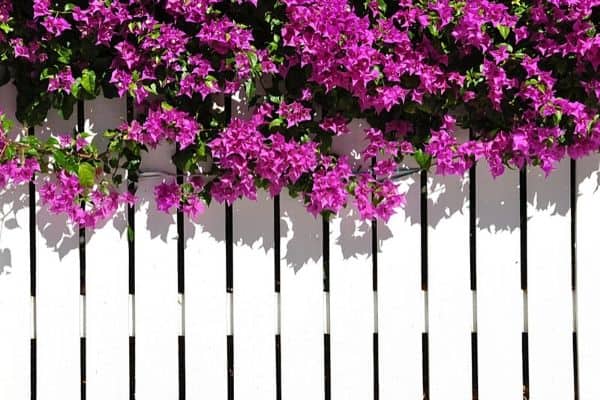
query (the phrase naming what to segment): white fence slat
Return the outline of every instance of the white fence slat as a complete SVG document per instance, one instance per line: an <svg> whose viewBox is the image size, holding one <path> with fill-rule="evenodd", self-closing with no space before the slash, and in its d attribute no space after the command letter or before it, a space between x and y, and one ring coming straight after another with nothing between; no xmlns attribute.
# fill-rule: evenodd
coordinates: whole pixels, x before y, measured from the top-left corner
<svg viewBox="0 0 600 400"><path fill-rule="evenodd" d="M598 306L600 302L600 271L597 254L598 245L597 234L600 217L600 192L598 188L600 180L600 156L594 155L577 161L578 180L577 233L577 331L579 362L579 387L581 400L592 400L600 398L600 382L597 377L600 370L600 316L598 312Z"/></svg>
<svg viewBox="0 0 600 400"><path fill-rule="evenodd" d="M38 206L37 219L37 273L38 277L37 284L38 289L37 300L37 387L39 400L75 400L80 398L80 278L78 244L78 228L67 222L66 216L56 216L49 213L46 206ZM36 130L36 134L47 137L49 133L71 135L75 124L75 115L68 122L59 118L55 111L51 111L48 120L41 133Z"/></svg>
<svg viewBox="0 0 600 400"><path fill-rule="evenodd" d="M523 298L520 283L519 173L508 169L503 176L493 179L485 163L480 163L477 167L477 215L478 219L477 240L477 320L478 342L478 378L479 399L484 400L523 400L521 335L523 330Z"/></svg>
<svg viewBox="0 0 600 400"><path fill-rule="evenodd" d="M539 169L531 169L528 174L528 193L530 197L528 207L528 304L530 399L535 400L572 398L574 392L573 377L572 333L573 329L571 278L570 246L569 164L565 159L547 179Z"/></svg>
<svg viewBox="0 0 600 400"><path fill-rule="evenodd" d="M127 223L123 220L126 213L122 206L114 221L110 221L97 229L86 245L87 267L86 313L87 379L87 397L91 400L107 399L124 400L129 398L129 313Z"/></svg>
<svg viewBox="0 0 600 400"><path fill-rule="evenodd" d="M372 285L371 232L371 222L360 222L356 209L351 208L341 211L341 216L330 221L330 281L331 373L331 385L332 399L337 400L367 399L373 397L373 344L374 322L374 305Z"/></svg>
<svg viewBox="0 0 600 400"><path fill-rule="evenodd" d="M467 198L468 184L460 177L434 177L429 192L429 198L434 200L429 206L429 284L429 342L430 392L431 400L458 399L471 399L471 337L472 315L472 297L470 285L469 244L469 211Z"/></svg>
<svg viewBox="0 0 600 400"><path fill-rule="evenodd" d="M156 209L153 191L155 185L163 179L146 177L141 179L137 194L143 202L135 215L135 309L136 363L136 400L173 399L178 397L178 339L180 315L178 304L177 279L177 239L175 215L164 213Z"/></svg>
<svg viewBox="0 0 600 400"><path fill-rule="evenodd" d="M322 220L309 214L299 200L290 198L287 194L281 194L281 214L282 218L281 229L281 351L282 373L282 398L291 400L324 399L323 293L322 244Z"/></svg>
<svg viewBox="0 0 600 400"><path fill-rule="evenodd" d="M378 298L380 398L384 400L394 399L419 400L423 399L422 353L422 334L424 330L424 300L421 285L420 228L419 189L418 174L399 182L402 191L408 190L406 209L399 210L386 224L380 221L378 225L378 240L380 244L380 251L378 261Z"/></svg>
<svg viewBox="0 0 600 400"><path fill-rule="evenodd" d="M191 399L204 399L225 400L227 396L227 385L226 296L225 238L224 230L225 207L213 201L211 206L194 222L186 218L185 229L186 240L185 255L185 328L186 352L186 395Z"/></svg>
<svg viewBox="0 0 600 400"><path fill-rule="evenodd" d="M92 400L101 400L106 399L125 400L129 398L129 339L128 249L127 216L126 206L122 205L116 215L102 226L86 231L86 305L87 399ZM85 103L85 123L98 135L96 140L101 140L102 132L106 129L113 128L119 125L125 112L125 99L113 100L101 99Z"/></svg>
<svg viewBox="0 0 600 400"><path fill-rule="evenodd" d="M30 388L30 340L32 331L31 322L30 271L29 248L28 186L25 185L0 194L0 316L2 323L0 330L0 398L7 399L12 398L16 399L29 398Z"/></svg>
<svg viewBox="0 0 600 400"><path fill-rule="evenodd" d="M30 274L29 239L29 203L28 184L0 192L0 320L2 324L0 331L0 399L28 399L30 395L30 340L32 331L31 320ZM16 91L10 84L0 88L0 97L3 110L8 118L14 119ZM8 134L14 138L23 128L16 123L13 131Z"/></svg>
<svg viewBox="0 0 600 400"><path fill-rule="evenodd" d="M234 390L238 399L262 399L267 400L275 398L275 314L273 229L273 201L269 199L261 192L258 196L258 202L247 200L237 201L233 206L233 227L234 245L233 268L233 301L234 379Z"/></svg>

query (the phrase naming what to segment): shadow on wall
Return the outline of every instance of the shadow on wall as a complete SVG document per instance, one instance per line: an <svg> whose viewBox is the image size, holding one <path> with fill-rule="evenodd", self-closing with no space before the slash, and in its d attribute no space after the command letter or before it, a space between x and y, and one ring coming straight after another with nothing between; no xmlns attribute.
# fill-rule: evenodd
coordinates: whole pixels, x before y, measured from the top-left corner
<svg viewBox="0 0 600 400"><path fill-rule="evenodd" d="M315 263L320 262L322 247L322 221L308 213L299 201L282 196L280 226L282 242L281 252L285 265L297 271L309 262ZM493 181L482 164L478 169L478 228L492 231L512 231L519 227L518 202L518 173L514 170ZM257 202L246 200L238 202L234 208L234 243L238 246L247 246L267 252L273 251L273 202L263 194ZM428 179L429 202L429 228L434 229L447 218L457 213L468 214L468 199L469 185L467 180L459 177L436 177ZM546 180L537 169L528 174L528 203L537 210L549 212L553 215L567 215L570 209L569 198L569 177L568 160L562 168L547 178L551 184L545 184ZM344 259L371 255L371 222L360 221L356 211L350 207L343 210L338 218L331 222L331 227L340 224L330 239L331 246L339 246ZM78 251L78 231L68 224L65 217L50 214L43 206L37 212L39 246L46 246L56 251L61 259L71 251ZM0 219L0 275L10 273L11 265L11 249L2 245L4 235L10 235L12 230L29 228L18 223L16 212L29 206L26 186L19 190L10 190L0 195L1 212ZM225 252L225 206L214 203L196 223L185 220L186 244L200 232L208 234L211 239L223 244ZM174 216L155 211L147 213L145 223L137 226L147 228L155 240L167 241L174 238L168 236L177 220ZM419 198L420 190L418 176L414 176L407 193L406 222L412 225L419 224L420 216ZM578 161L578 183L590 178L594 180L595 191L600 187L600 164L597 158ZM112 219L99 228L115 229L123 240L127 240L127 226L126 211L120 210ZM137 208L137 219L143 211L155 208L152 191L142 191L137 194L141 201ZM392 231L381 223L377 236L380 244L392 236ZM93 240L94 232L87 230L86 241Z"/></svg>
<svg viewBox="0 0 600 400"><path fill-rule="evenodd" d="M322 219L311 216L298 201L293 201L282 196L280 226L282 242L281 252L285 265L297 271L309 262L320 262L322 250ZM478 167L478 228L492 232L513 230L519 227L518 202L518 172L512 171L494 180L490 177L484 164ZM267 252L273 251L273 202L263 197L259 202L246 200L236 203L234 215L234 241L237 246L247 246ZM469 181L456 177L434 177L429 178L428 225L433 230L446 219L458 213L468 213ZM563 167L548 178L552 184L547 185L536 168L529 173L528 201L536 209L559 215L567 215L570 209L568 160ZM338 246L344 259L371 255L371 223L360 221L355 210L349 208L343 210L339 219L330 223L334 233L330 239L331 247ZM78 248L78 230L68 225L65 217L52 215L42 206L37 213L39 246L46 246L57 252L61 258ZM11 249L5 245L4 237L16 229L29 229L18 222L16 212L28 206L27 189L0 191L0 275L8 273L12 265ZM142 205L136 208L138 228L148 229L152 238L163 241L174 240L171 233L177 218L155 211L152 190L138 191ZM196 223L185 222L186 244L202 233L222 245L225 252L225 206L214 203ZM109 107L107 100L86 104L86 119L99 121L93 130L100 131L121 120L125 102L121 99ZM403 178L413 182L407 188L406 224L420 225L420 194L419 175ZM354 167L365 167L357 158L363 145L352 134L335 139L334 147L341 152L350 155ZM599 158L590 158L578 162L578 183L592 177L596 189L600 187ZM46 126L35 131L42 136L49 135L51 125L53 133L71 133L75 124L75 115L66 122L54 114L49 116ZM127 241L127 220L125 211L121 211L102 227L116 230L123 240ZM169 156L148 158L143 163L143 168L155 171L172 171ZM6 85L0 89L3 105L9 115L14 115L15 103L14 89ZM392 231L380 222L378 234L380 244L392 237ZM353 121L352 129L354 133L366 127L364 121ZM238 105L235 112L240 116L247 114L247 110ZM94 232L88 230L86 236L87 241L93 240ZM167 145L163 152L173 151Z"/></svg>
<svg viewBox="0 0 600 400"><path fill-rule="evenodd" d="M28 197L26 191L18 189L19 190L10 190L0 195L0 276L10 274L14 266L12 264L12 256L11 249L3 238L18 229L28 229L28 226L23 226L22 218L23 212L26 208L28 204Z"/></svg>

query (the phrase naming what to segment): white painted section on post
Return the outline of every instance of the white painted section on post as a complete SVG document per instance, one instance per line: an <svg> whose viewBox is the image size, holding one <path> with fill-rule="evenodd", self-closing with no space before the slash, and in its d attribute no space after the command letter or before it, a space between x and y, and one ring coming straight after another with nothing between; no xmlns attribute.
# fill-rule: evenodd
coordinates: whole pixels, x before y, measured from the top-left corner
<svg viewBox="0 0 600 400"><path fill-rule="evenodd" d="M477 168L477 298L479 400L523 400L521 335L523 328L523 299L520 282L520 241L519 172L507 169L504 175L494 179L489 172L486 163L480 163Z"/></svg>
<svg viewBox="0 0 600 400"><path fill-rule="evenodd" d="M204 399L225 400L227 396L227 354L226 331L227 327L226 312L227 305L226 296L225 239L225 207L214 202L196 222L186 219L185 226L186 245L185 250L185 311L186 353L186 395L191 399Z"/></svg>
<svg viewBox="0 0 600 400"><path fill-rule="evenodd" d="M75 400L80 398L80 280L78 242L78 228L67 222L67 217L52 215L45 206L41 206L38 193L37 229L38 270L37 323L37 356L38 400ZM71 135L75 126L75 115L68 121L63 120L52 110L40 136L47 137L50 133Z"/></svg>
<svg viewBox="0 0 600 400"><path fill-rule="evenodd" d="M397 399L418 400L423 399L422 352L422 335L424 328L424 320L423 293L421 289L420 212L418 173L399 181L400 192L407 192L407 205L389 220L387 224L382 221L378 221L378 239L380 246L378 262L379 353L380 391L380 399L385 400Z"/></svg>
<svg viewBox="0 0 600 400"><path fill-rule="evenodd" d="M30 296L29 217L29 197L28 184L0 190L0 322L2 326L0 330L0 399L30 399L30 341L32 330L32 301ZM7 117L14 120L16 93L14 87L6 85L0 88L0 99L1 107ZM18 123L8 135L13 138L22 133L22 128Z"/></svg>
<svg viewBox="0 0 600 400"><path fill-rule="evenodd" d="M355 208L349 208L341 211L341 216L330 221L330 251L331 361L331 391L333 400L359 400L371 398L373 394L373 324L374 316L372 281L371 235L371 222L361 222Z"/></svg>
<svg viewBox="0 0 600 400"><path fill-rule="evenodd" d="M429 338L430 396L432 400L461 399L471 399L471 338L472 316L472 294L470 288L468 182L465 178L453 176L449 177L436 177L430 181L428 214L429 224L429 292Z"/></svg>
<svg viewBox="0 0 600 400"><path fill-rule="evenodd" d="M291 400L318 399L324 398L323 292L322 241L322 225L320 217L316 218L308 213L300 200L291 198L286 193L281 195L281 345L282 379L282 398Z"/></svg>
<svg viewBox="0 0 600 400"><path fill-rule="evenodd" d="M136 259L135 272L136 276L135 285L136 379L136 400L173 399L178 397L178 325L177 256L177 232L174 212L168 215L156 209L153 189L163 178L141 178L136 195L142 200L135 217L135 249ZM165 145L153 153L152 158L147 158L142 161L142 171L156 171L162 165L166 169L165 161L171 157L173 147Z"/></svg>
<svg viewBox="0 0 600 400"><path fill-rule="evenodd" d="M121 205L116 215L104 224L94 229L86 231L86 306L87 396L88 400L102 400L106 399L125 400L129 398L129 334L128 253L127 212L125 205ZM126 109L124 99L108 100L104 98L85 103L85 114L86 126L98 135L93 139L100 142L103 130L112 129L121 123Z"/></svg>
<svg viewBox="0 0 600 400"><path fill-rule="evenodd" d="M240 200L233 204L233 232L234 244L233 267L233 325L234 353L234 383L236 399L243 400L261 399L268 400L275 399L275 322L274 279L273 220L273 201L267 198L265 192L258 192L258 202L250 200Z"/></svg>
<svg viewBox="0 0 600 400"><path fill-rule="evenodd" d="M545 178L541 169L531 169L528 173L528 301L530 400L561 399L572 398L574 393L573 376L572 331L573 331L570 248L569 160L565 159L549 177Z"/></svg>
<svg viewBox="0 0 600 400"><path fill-rule="evenodd" d="M577 208L577 328L579 367L579 387L581 400L594 400L600 398L600 381L598 377L600 370L600 316L598 309L600 302L600 269L598 263L598 223L600 219L600 193L599 189L600 175L600 157L596 154L577 161L578 202Z"/></svg>

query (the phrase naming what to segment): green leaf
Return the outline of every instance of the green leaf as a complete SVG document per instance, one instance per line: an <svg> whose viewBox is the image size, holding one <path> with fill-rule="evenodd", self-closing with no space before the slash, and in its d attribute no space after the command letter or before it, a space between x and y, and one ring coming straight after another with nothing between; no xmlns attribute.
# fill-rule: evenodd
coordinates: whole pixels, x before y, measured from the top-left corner
<svg viewBox="0 0 600 400"><path fill-rule="evenodd" d="M95 167L91 164L86 162L82 162L79 166L78 173L79 180L81 185L88 188L93 186L94 184L96 171Z"/></svg>
<svg viewBox="0 0 600 400"><path fill-rule="evenodd" d="M270 129L282 126L284 122L285 121L281 118L275 118L269 125L269 127Z"/></svg>
<svg viewBox="0 0 600 400"><path fill-rule="evenodd" d="M12 120L6 118L2 118L1 122L2 128L4 132L8 132L12 130L13 126L14 125Z"/></svg>
<svg viewBox="0 0 600 400"><path fill-rule="evenodd" d="M425 153L422 149L418 149L414 154L415 159L421 169L427 170L431 167L432 158L430 154Z"/></svg>
<svg viewBox="0 0 600 400"><path fill-rule="evenodd" d="M505 26L503 25L497 25L497 28L500 34L505 41L509 35L511 31L510 27Z"/></svg>
<svg viewBox="0 0 600 400"><path fill-rule="evenodd" d="M82 74L81 81L81 85L86 92L92 95L96 94L95 93L96 87L96 76L95 72L91 70L85 69Z"/></svg>
<svg viewBox="0 0 600 400"><path fill-rule="evenodd" d="M66 163L66 156L64 152L60 150L57 150L53 152L53 157L55 165L59 168L64 168L64 167Z"/></svg>
<svg viewBox="0 0 600 400"><path fill-rule="evenodd" d="M12 29L9 24L5 23L1 23L0 26L0 30L7 34L11 32L12 30Z"/></svg>
<svg viewBox="0 0 600 400"><path fill-rule="evenodd" d="M253 80L251 79L245 82L245 89L246 99L248 100L252 99L255 95L256 91L256 87Z"/></svg>

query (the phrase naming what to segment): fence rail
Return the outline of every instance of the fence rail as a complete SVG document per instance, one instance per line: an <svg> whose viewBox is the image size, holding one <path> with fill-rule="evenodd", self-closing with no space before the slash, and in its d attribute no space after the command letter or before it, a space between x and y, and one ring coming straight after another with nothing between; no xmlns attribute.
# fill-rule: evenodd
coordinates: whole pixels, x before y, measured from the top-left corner
<svg viewBox="0 0 600 400"><path fill-rule="evenodd" d="M279 399L363 400L367 399L498 400L600 399L600 344L600 273L596 240L600 218L600 156L565 162L547 179L536 170L510 171L493 181L484 165L479 165L463 178L412 174L399 181L408 191L408 206L387 223L361 222L351 208L329 222L312 216L297 201L284 194L275 199L236 202L231 208L213 203L198 223L156 211L151 189L161 176L145 176L137 188L141 203L136 209L122 209L115 218L95 231L77 231L39 206L34 185L0 193L0 399L78 400ZM69 122L54 116L33 134L64 133L90 122L98 132L132 116L124 100L98 100L82 104ZM174 172L165 147L142 161L142 170ZM14 113L15 95L10 87L0 88L0 102L9 115Z"/></svg>

